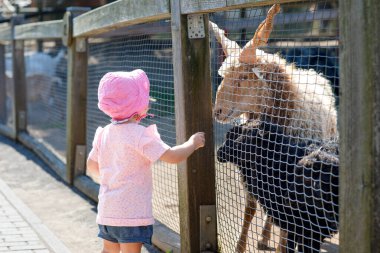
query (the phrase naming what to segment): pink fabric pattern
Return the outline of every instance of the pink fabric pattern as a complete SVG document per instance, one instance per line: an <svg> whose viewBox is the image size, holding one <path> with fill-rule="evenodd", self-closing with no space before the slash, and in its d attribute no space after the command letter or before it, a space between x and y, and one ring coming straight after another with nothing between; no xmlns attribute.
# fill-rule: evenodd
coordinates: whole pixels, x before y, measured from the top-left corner
<svg viewBox="0 0 380 253"><path fill-rule="evenodd" d="M149 102L149 89L150 85L149 80L146 74L143 70L138 69L130 72L110 72L105 74L99 82L98 93L98 108L113 119L117 121L127 119L136 114L143 115L143 111L148 108Z"/></svg>
<svg viewBox="0 0 380 253"><path fill-rule="evenodd" d="M89 158L98 162L100 174L100 184L98 208L97 221L98 224L114 226L144 226L154 224L154 219L152 213L152 176L151 167L152 163L159 159L165 151L171 148L162 141L155 125L146 127L133 123L115 125L110 124L103 128L99 127L96 132L93 143L93 147L89 154Z"/></svg>

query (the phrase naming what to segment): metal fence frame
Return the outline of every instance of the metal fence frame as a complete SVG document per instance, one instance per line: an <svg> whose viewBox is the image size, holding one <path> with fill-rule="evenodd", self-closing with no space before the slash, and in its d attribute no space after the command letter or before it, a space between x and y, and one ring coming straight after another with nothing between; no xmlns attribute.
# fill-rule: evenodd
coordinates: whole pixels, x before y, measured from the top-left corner
<svg viewBox="0 0 380 253"><path fill-rule="evenodd" d="M87 69L87 37L102 33L110 33L120 29L128 32L128 26L172 18L173 57L175 78L176 118L177 142L181 143L188 138L191 133L199 130L199 124L193 124L198 120L202 121L202 129L208 136L206 148L179 166L179 179L181 230L181 250L175 235L167 234L164 226L156 228L160 235L155 235L155 243L167 250L186 252L199 252L206 251L217 252L215 182L215 168L213 155L212 96L210 81L208 36L200 39L188 39L187 22L187 15L201 15L206 23L208 19L207 13L241 8L262 6L277 3L297 2L298 0L216 0L209 1L195 0L181 1L158 0L120 0L81 15L81 10L69 9L63 20L23 24L19 17L13 18L12 26L0 29L0 103L4 102L5 59L4 43L13 43L13 53L14 75L19 77L15 80L14 105L14 125L10 128L0 124L0 134L19 141L34 151L52 167L55 172L68 183L72 184L93 199L97 199L98 186L85 175L86 125L86 94L87 76L83 75ZM380 252L380 199L380 124L380 70L380 44L376 41L380 34L380 22L376 22L380 13L380 2L373 0L364 1L354 0L340 0L341 51L341 100L339 126L341 141L341 178L340 193L341 207L340 252ZM68 66L67 151L67 164L64 163L26 133L26 116L25 73L23 55L23 41L27 39L50 39L61 37L68 48L69 56ZM189 96L190 90L195 88L199 93ZM205 103L190 103L195 98ZM186 53L190 53L192 57L187 57ZM207 35L208 26L204 28ZM193 66L204 66L199 69Z"/></svg>

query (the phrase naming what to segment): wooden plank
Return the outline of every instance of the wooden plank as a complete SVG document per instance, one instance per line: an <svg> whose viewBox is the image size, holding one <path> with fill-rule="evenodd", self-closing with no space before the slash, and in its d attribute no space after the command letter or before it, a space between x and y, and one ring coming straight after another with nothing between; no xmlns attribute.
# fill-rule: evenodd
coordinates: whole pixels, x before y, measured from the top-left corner
<svg viewBox="0 0 380 253"><path fill-rule="evenodd" d="M75 165L76 149L78 145L86 145L86 112L87 90L87 42L80 39L75 39L68 49L68 81L67 104L68 105L67 112L67 179L69 183L73 183L73 178L81 173L80 171L75 172ZM78 47L82 47L80 51Z"/></svg>
<svg viewBox="0 0 380 253"><path fill-rule="evenodd" d="M6 120L7 113L6 106L6 80L5 69L6 71L5 62L5 54L6 52L5 47L4 45L0 45L0 124L5 124Z"/></svg>
<svg viewBox="0 0 380 253"><path fill-rule="evenodd" d="M176 253L180 253L180 238L179 234L176 233L167 227L163 224L156 220L154 226L154 232L152 237L152 241L153 245L157 247L163 251L164 252Z"/></svg>
<svg viewBox="0 0 380 253"><path fill-rule="evenodd" d="M92 36L127 26L166 19L170 18L169 0L142 0L138 1L132 0L120 0L93 10L82 15L74 19L73 36L75 37L88 36Z"/></svg>
<svg viewBox="0 0 380 253"><path fill-rule="evenodd" d="M15 131L11 127L1 124L0 125L0 134L9 138L13 140L16 140L17 137Z"/></svg>
<svg viewBox="0 0 380 253"><path fill-rule="evenodd" d="M209 12L206 10L219 10L224 8L228 5L226 0L204 0L206 1L200 0L188 0L186 1L180 1L181 3L181 12L182 14L186 14L204 12Z"/></svg>
<svg viewBox="0 0 380 253"><path fill-rule="evenodd" d="M68 48L68 65L67 110L67 146L66 150L67 156L67 181L72 184L75 176L83 174L83 171L75 171L75 165L76 149L78 145L86 145L86 116L87 94L87 54L88 56L87 47L87 42L83 39L74 39L72 44Z"/></svg>
<svg viewBox="0 0 380 253"><path fill-rule="evenodd" d="M230 7L239 7L239 8L256 6L264 6L276 4L281 4L297 2L306 2L303 0L226 0L227 2L227 6ZM312 2L313 0L309 1Z"/></svg>
<svg viewBox="0 0 380 253"><path fill-rule="evenodd" d="M283 13L278 13L274 19L274 25L280 24L283 25L287 25L291 24L296 25L300 23L307 23L315 21L334 20L338 19L338 11L335 9L329 9L325 10L318 10L311 12ZM256 30L259 24L263 21L263 17L251 17L235 19L227 19L223 17L216 17L214 21L217 23L220 28L229 31L238 31L242 29L250 29L254 31ZM305 38L306 34L301 34L302 37ZM284 36L283 32L279 36L285 37ZM275 37L275 34L270 36L271 38ZM313 35L308 34L307 36L308 38ZM311 26L310 29L311 32Z"/></svg>
<svg viewBox="0 0 380 253"><path fill-rule="evenodd" d="M51 39L62 38L63 34L63 21L61 20L55 20L53 21L49 21L30 23L16 26L15 29L15 39L18 40L45 39Z"/></svg>
<svg viewBox="0 0 380 253"><path fill-rule="evenodd" d="M12 40L12 58L13 56L12 63L13 64L12 71L13 69L14 84L13 95L12 93L14 104L13 116L14 122L14 128L17 134L22 131L26 131L27 112L26 91L26 76L25 71L24 48L24 40Z"/></svg>
<svg viewBox="0 0 380 253"><path fill-rule="evenodd" d="M98 202L99 184L95 183L91 178L85 175L81 175L81 176L76 177L73 184L74 184L74 186L87 196L93 200L93 201Z"/></svg>
<svg viewBox="0 0 380 253"><path fill-rule="evenodd" d="M178 165L179 207L180 216L181 246L181 252L191 253L195 252L199 253L205 250L205 245L200 245L200 207L203 205L216 205L215 190L215 171L214 152L212 106L212 87L210 77L210 63L209 40L208 36L201 39L188 39L187 26L187 16L180 14L180 5L179 1L171 1L172 21L173 58L175 97L176 131L178 144L183 143L195 132L202 131L206 133L206 145L201 151L197 151L188 159ZM211 245L210 251L217 252L217 243ZM208 16L203 14L204 22L208 24ZM209 241L216 242L216 233L213 238L209 238ZM208 25L205 25L205 31L208 35Z"/></svg>
<svg viewBox="0 0 380 253"><path fill-rule="evenodd" d="M1 27L0 30L0 42L4 43L9 42L12 40L12 29L9 25L9 27L5 26L6 27Z"/></svg>
<svg viewBox="0 0 380 253"><path fill-rule="evenodd" d="M66 174L65 169L65 165L63 161L57 156L47 148L47 147L25 132L24 132L17 134L17 138L23 145L31 150L47 164L49 168L51 168L60 178L65 179Z"/></svg>
<svg viewBox="0 0 380 253"><path fill-rule="evenodd" d="M243 8L250 8L271 5L277 3L281 4L285 3L298 2L305 1L303 0L216 0L212 1L212 0L208 1L198 0L190 0L186 1L181 1L181 14L209 13L221 11L225 11Z"/></svg>
<svg viewBox="0 0 380 253"><path fill-rule="evenodd" d="M340 0L339 4L341 45L340 56L340 65L341 89L339 126L340 138L340 166L340 247L339 252L352 253L375 253L380 252L380 126L380 45L378 41L380 34L380 23L378 22L380 13L380 2L376 0Z"/></svg>
<svg viewBox="0 0 380 253"><path fill-rule="evenodd" d="M154 23L154 25L147 23L124 27L99 34L92 36L96 38L101 37L106 38L126 35L130 36L139 35L154 35L167 34L171 32L171 30L170 23L165 20L161 20Z"/></svg>

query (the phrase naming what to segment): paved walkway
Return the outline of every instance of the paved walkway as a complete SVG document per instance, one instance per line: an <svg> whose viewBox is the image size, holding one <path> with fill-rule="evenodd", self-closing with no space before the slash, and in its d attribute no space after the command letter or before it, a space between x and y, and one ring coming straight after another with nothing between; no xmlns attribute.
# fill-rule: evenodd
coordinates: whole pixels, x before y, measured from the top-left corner
<svg viewBox="0 0 380 253"><path fill-rule="evenodd" d="M67 253L71 252L67 248L41 221L14 193L1 179L0 181L0 252L12 252L35 253L45 253L52 252Z"/></svg>
<svg viewBox="0 0 380 253"><path fill-rule="evenodd" d="M96 253L101 251L102 243L97 236L98 228L95 222L96 214L96 203L88 199L75 189L67 185L48 168L36 155L26 148L0 135L0 253L48 253ZM142 253L157 253L162 252L152 247L144 247Z"/></svg>

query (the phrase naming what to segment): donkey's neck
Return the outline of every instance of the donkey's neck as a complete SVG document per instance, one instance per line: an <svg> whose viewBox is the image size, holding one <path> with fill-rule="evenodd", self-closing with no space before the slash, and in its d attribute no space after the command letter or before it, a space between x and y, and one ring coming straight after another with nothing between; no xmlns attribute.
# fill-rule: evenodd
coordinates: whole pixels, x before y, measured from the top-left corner
<svg viewBox="0 0 380 253"><path fill-rule="evenodd" d="M287 134L297 137L315 138L322 139L330 137L336 133L336 116L335 101L329 81L317 73L313 70L307 70L299 69L291 64L287 64L285 60L276 55L262 53L255 64L250 67L260 70L267 91L267 95L261 111L260 110L261 118L276 124L283 125ZM249 119L254 116L251 112L246 115Z"/></svg>

